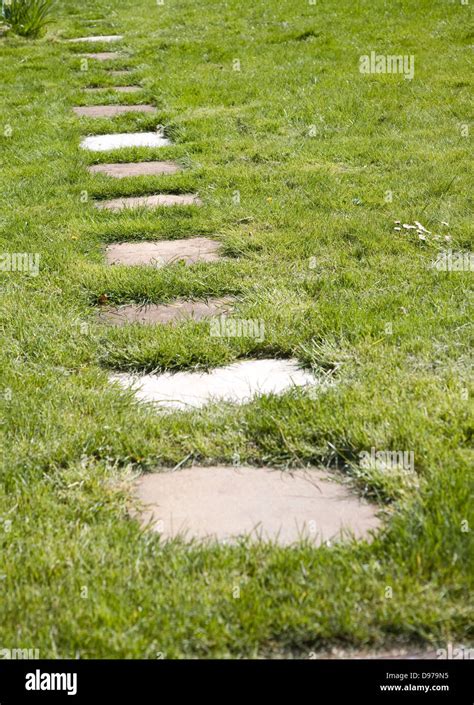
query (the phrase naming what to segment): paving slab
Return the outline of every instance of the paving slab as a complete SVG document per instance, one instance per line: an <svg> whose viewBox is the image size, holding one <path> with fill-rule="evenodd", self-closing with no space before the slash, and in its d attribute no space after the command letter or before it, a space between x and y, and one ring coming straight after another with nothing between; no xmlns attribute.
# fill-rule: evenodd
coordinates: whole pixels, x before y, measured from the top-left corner
<svg viewBox="0 0 474 705"><path fill-rule="evenodd" d="M145 506L140 519L160 534L166 540L181 536L186 540L195 539L232 543L245 535L254 541L272 541L282 545L292 545L304 538L317 545L343 540L351 534L358 539L370 538L370 533L381 525L376 515L377 507L366 502L345 487L330 479L324 471L316 469L281 471L267 468L216 466L212 467L193 467L182 470L153 473L142 476L135 486L136 495Z"/></svg>
<svg viewBox="0 0 474 705"><path fill-rule="evenodd" d="M102 322L117 326L122 326L135 323L144 325L167 324L172 324L191 320L196 322L208 318L229 313L232 309L233 299L226 298L216 299L204 301L195 301L179 300L169 304L130 304L118 307L110 308L100 312L99 317Z"/></svg>
<svg viewBox="0 0 474 705"><path fill-rule="evenodd" d="M160 267L182 261L189 265L199 262L214 262L220 259L218 252L220 248L220 243L211 239L200 237L192 238L173 240L115 243L110 245L106 248L106 260L108 264L130 266L145 265L149 266Z"/></svg>
<svg viewBox="0 0 474 705"><path fill-rule="evenodd" d="M74 38L67 40L70 43L87 43L104 42L109 43L119 41L123 39L123 35L94 35L94 36Z"/></svg>
<svg viewBox="0 0 474 705"><path fill-rule="evenodd" d="M171 145L171 141L165 137L162 132L155 132L123 133L112 134L96 135L87 137L82 140L80 146L84 149L92 151L106 151L130 147L162 147Z"/></svg>
<svg viewBox="0 0 474 705"><path fill-rule="evenodd" d="M102 210L119 211L126 209L141 208L152 208L164 206L185 205L201 205L200 199L194 194L155 194L150 196L130 197L124 197L96 202L95 207Z"/></svg>
<svg viewBox="0 0 474 705"><path fill-rule="evenodd" d="M313 374L301 369L296 360L263 359L261 360L243 360L221 368L215 368L208 372L167 372L159 374L141 374L118 373L111 376L111 380L119 383L122 387L134 390L137 400L145 402L150 402L163 409L187 409L200 408L213 401L225 401L235 403L247 403L255 397L265 394L279 394L293 387L313 387L317 385L317 381Z"/></svg>
<svg viewBox="0 0 474 705"><path fill-rule="evenodd" d="M100 61L106 61L121 58L122 55L118 52L97 52L95 53L84 53L77 55L83 58L87 58L94 59Z"/></svg>
<svg viewBox="0 0 474 705"><path fill-rule="evenodd" d="M76 115L94 118L95 117L113 117L124 114L133 113L157 113L155 106L143 104L141 105L103 105L89 106L73 107L73 110Z"/></svg>
<svg viewBox="0 0 474 705"><path fill-rule="evenodd" d="M176 173L180 171L180 167L177 163L170 161L150 161L148 162L117 163L92 165L88 169L90 173L101 173L116 178L134 177L135 176L171 174Z"/></svg>

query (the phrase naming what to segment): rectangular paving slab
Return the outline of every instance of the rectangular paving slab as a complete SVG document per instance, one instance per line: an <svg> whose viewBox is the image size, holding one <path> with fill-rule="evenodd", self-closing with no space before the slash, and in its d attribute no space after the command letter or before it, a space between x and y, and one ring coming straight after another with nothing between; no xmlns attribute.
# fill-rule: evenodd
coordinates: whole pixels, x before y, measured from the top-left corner
<svg viewBox="0 0 474 705"><path fill-rule="evenodd" d="M185 205L201 205L200 199L195 194L155 194L150 196L130 197L124 197L97 202L94 204L98 209L116 211L120 211L125 209L140 208L152 208L164 206Z"/></svg>
<svg viewBox="0 0 474 705"><path fill-rule="evenodd" d="M107 263L111 265L119 265L131 266L144 265L158 267L182 261L188 265L200 262L213 262L220 259L218 252L220 248L220 243L211 239L200 237L174 240L135 242L115 243L108 246L105 253Z"/></svg>
<svg viewBox="0 0 474 705"><path fill-rule="evenodd" d="M122 55L118 52L98 52L94 53L83 53L79 55L80 57L94 59L100 61L106 61L121 58Z"/></svg>
<svg viewBox="0 0 474 705"><path fill-rule="evenodd" d="M262 394L279 394L293 387L314 387L318 382L313 374L300 368L296 360L263 359L240 361L224 367L212 369L208 372L167 372L159 374L137 374L119 373L111 376L111 381L116 381L125 388L134 389L137 400L154 403L158 407L164 409L187 409L200 408L213 401L226 401L234 403L245 403Z"/></svg>
<svg viewBox="0 0 474 705"><path fill-rule="evenodd" d="M80 146L84 149L92 151L107 151L130 147L162 147L171 145L170 140L165 137L161 131L155 132L123 133L112 134L96 135L87 137L82 140Z"/></svg>
<svg viewBox="0 0 474 705"><path fill-rule="evenodd" d="M142 105L100 105L92 106L74 107L73 110L77 116L94 117L112 117L129 113L156 113L156 107L144 104Z"/></svg>
<svg viewBox="0 0 474 705"><path fill-rule="evenodd" d="M228 298L222 299L210 299L206 301L193 301L179 300L169 304L130 304L105 310L99 313L100 321L116 326L121 326L135 323L144 325L165 324L184 322L189 320L198 321L231 312L233 300Z"/></svg>
<svg viewBox="0 0 474 705"><path fill-rule="evenodd" d="M83 37L75 38L67 40L70 43L78 43L76 42L85 43L106 42L108 43L122 40L124 35L93 35L95 36Z"/></svg>
<svg viewBox="0 0 474 705"><path fill-rule="evenodd" d="M116 178L169 174L177 173L181 169L177 163L170 161L151 161L147 162L119 163L93 165L88 167L89 173L101 173Z"/></svg>
<svg viewBox="0 0 474 705"><path fill-rule="evenodd" d="M143 475L135 485L135 493L144 506L140 519L167 540L180 536L188 541L192 539L232 543L243 537L249 537L251 541L271 541L283 545L291 545L305 539L317 545L342 540L350 533L357 539L368 539L381 524L376 515L377 507L361 499L346 487L330 479L327 473L318 469L283 471L268 468L216 466L212 467L193 467L173 472L167 471Z"/></svg>

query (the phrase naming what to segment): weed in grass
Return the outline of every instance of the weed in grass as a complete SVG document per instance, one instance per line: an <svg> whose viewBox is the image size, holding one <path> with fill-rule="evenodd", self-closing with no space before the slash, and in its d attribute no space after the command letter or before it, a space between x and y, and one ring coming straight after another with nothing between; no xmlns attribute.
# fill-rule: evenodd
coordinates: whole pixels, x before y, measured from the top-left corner
<svg viewBox="0 0 474 705"><path fill-rule="evenodd" d="M54 4L54 0L2 0L2 14L7 25L15 34L33 39L38 37L43 31L47 25L53 21L51 16Z"/></svg>

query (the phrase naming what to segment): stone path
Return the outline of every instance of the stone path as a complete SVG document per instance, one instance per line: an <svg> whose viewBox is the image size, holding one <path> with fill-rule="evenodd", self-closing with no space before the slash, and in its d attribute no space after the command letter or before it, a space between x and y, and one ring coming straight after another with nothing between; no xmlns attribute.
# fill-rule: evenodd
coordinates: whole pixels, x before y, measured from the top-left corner
<svg viewBox="0 0 474 705"><path fill-rule="evenodd" d="M94 59L100 61L107 61L120 58L121 54L117 52L97 52L93 53L83 53L79 54L80 57Z"/></svg>
<svg viewBox="0 0 474 705"><path fill-rule="evenodd" d="M231 311L233 300L229 298L211 299L207 301L195 301L179 300L169 304L131 304L118 307L110 307L99 313L100 320L111 325L120 326L135 323L144 325L163 324L173 324L186 321L198 321L217 316L227 314Z"/></svg>
<svg viewBox="0 0 474 705"><path fill-rule="evenodd" d="M97 135L84 138L81 143L81 148L93 151L108 151L130 147L161 147L168 146L172 143L160 132L122 133L113 134Z"/></svg>
<svg viewBox="0 0 474 705"><path fill-rule="evenodd" d="M139 197L124 197L101 201L94 204L96 208L114 211L119 211L132 208L152 208L164 206L183 205L201 205L201 201L196 195L190 194L156 194L152 195Z"/></svg>
<svg viewBox="0 0 474 705"><path fill-rule="evenodd" d="M119 383L122 387L133 389L138 400L153 403L158 409L187 409L200 408L211 402L224 401L239 404L249 402L256 397L265 394L280 394L293 387L313 387L318 383L313 374L299 368L297 360L260 359L240 361L227 366L213 369L208 372L166 372L159 374L145 374L137 375L126 373L112 375L111 379Z"/></svg>
<svg viewBox="0 0 474 705"><path fill-rule="evenodd" d="M110 245L106 248L106 260L108 264L119 264L127 266L145 265L158 267L182 261L189 265L199 262L214 262L220 259L218 252L220 248L219 242L206 238L197 237L185 239L161 241L148 241L124 243L117 243Z"/></svg>
<svg viewBox="0 0 474 705"><path fill-rule="evenodd" d="M92 165L88 169L90 173L99 173L116 178L120 178L149 175L154 175L171 174L179 172L180 168L177 163L170 161L148 161L150 162L119 163Z"/></svg>
<svg viewBox="0 0 474 705"><path fill-rule="evenodd" d="M241 535L290 545L304 537L316 544L340 539L349 531L357 538L367 538L379 524L374 506L362 501L347 489L333 481L321 470L309 469L286 473L265 468L197 467L142 476L136 486L137 495L148 507L140 517L143 522L150 521L165 539L184 534L188 538L230 541ZM198 409L214 401L243 404L262 394L280 394L292 388L314 389L319 383L313 374L300 368L297 360L247 359L207 372L185 371L156 374L135 374L119 373L111 375L111 382L124 389L133 389L138 402L152 403L158 413ZM185 239L114 243L105 248L105 258L108 265L162 267L184 260L186 265L219 261L220 242L203 237ZM115 326L142 325L178 325L186 321L204 322L231 313L234 300L228 298L203 301L176 300L167 304L153 303L142 305L132 302L122 306L103 309L98 315L102 323ZM93 152L104 152L133 147L155 148L173 146L160 128L155 132L115 133L85 136L80 143L81 148ZM132 163L111 163L91 165L88 172L115 178L176 174L181 169L174 161L143 161ZM167 194L121 197L94 203L97 208L114 212L129 208L152 208L167 205L201 205L197 194ZM151 105L119 105L75 106L76 116L110 118L127 113L154 113L157 109ZM133 93L141 90L140 85L84 88L85 95L101 92ZM120 42L122 35L98 35L70 40L81 43ZM80 55L104 62L124 56L118 52L99 52ZM116 77L131 76L133 70L108 70L108 75Z"/></svg>
<svg viewBox="0 0 474 705"><path fill-rule="evenodd" d="M94 36L74 38L67 41L73 43L89 43L104 42L108 43L123 40L123 35L94 35Z"/></svg>
<svg viewBox="0 0 474 705"><path fill-rule="evenodd" d="M73 110L77 116L94 117L113 117L124 114L133 113L155 113L157 112L155 107L150 105L99 105L95 106L74 107Z"/></svg>
<svg viewBox="0 0 474 705"><path fill-rule="evenodd" d="M182 536L188 539L212 539L222 542L234 541L241 536L248 536L253 540L272 540L284 545L292 544L304 538L318 545L328 541L333 542L350 532L357 538L368 538L369 532L378 528L380 523L375 515L374 507L358 498L344 486L329 480L325 472L313 469L284 472L268 468L216 466L212 467L194 467L174 472L165 472L142 476L136 485L138 496L147 507L141 518L144 525L150 524L166 539Z"/></svg>

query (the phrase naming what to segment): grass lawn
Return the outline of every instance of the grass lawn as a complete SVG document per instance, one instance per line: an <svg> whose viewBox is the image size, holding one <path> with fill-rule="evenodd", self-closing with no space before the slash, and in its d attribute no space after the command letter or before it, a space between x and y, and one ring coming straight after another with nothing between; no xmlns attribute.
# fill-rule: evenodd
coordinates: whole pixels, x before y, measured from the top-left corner
<svg viewBox="0 0 474 705"><path fill-rule="evenodd" d="M42 657L122 658L241 657L309 654L338 646L357 649L472 642L472 399L472 271L439 271L431 266L441 251L472 252L469 76L472 6L446 0L318 0L313 6L304 0L166 0L162 6L147 0L57 2L55 23L40 40L1 37L1 253L39 253L39 275L0 271L0 532L1 648L38 648ZM289 548L243 541L236 546L165 544L131 517L130 483L137 474L179 464L241 463L279 467L322 466L379 504L386 528L371 543ZM261 398L245 406L215 405L196 412L159 416L108 382L110 372L209 368L244 358L293 357L328 379L317 395L298 391ZM178 298L237 297L235 317L264 321L265 339L211 337L206 321L171 327L108 327L98 322L97 311L105 294L111 303L168 302ZM188 268L178 264L158 270L106 266L103 251L107 243L197 236L219 239L225 259ZM78 147L86 134L154 130L160 123L173 146L93 154ZM204 205L111 213L95 209L93 200L154 193L198 193ZM89 164L157 158L177 160L185 168L178 174L117 179L87 172ZM159 113L89 120L75 116L71 107L114 102L155 104ZM360 73L359 57L371 53L414 56L415 76ZM399 473L362 466L359 454L370 449L414 452L415 470ZM125 35L121 45L69 45L63 39L100 33ZM83 93L82 87L142 84L143 94ZM80 51L124 51L118 60L81 64ZM415 230L393 230L396 219L409 225L419 220L432 234L421 240ZM112 77L104 68L132 68L132 76Z"/></svg>

